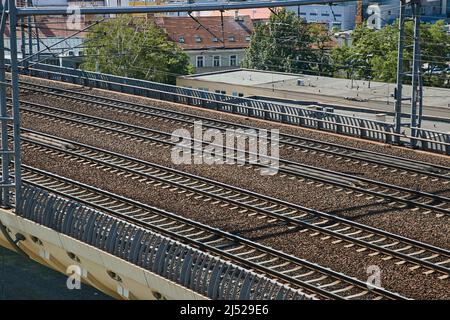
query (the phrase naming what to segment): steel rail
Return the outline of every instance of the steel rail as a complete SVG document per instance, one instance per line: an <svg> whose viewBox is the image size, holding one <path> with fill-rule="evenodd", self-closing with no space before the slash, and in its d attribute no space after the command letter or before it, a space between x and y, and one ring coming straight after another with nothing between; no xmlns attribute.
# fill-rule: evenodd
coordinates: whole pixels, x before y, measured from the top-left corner
<svg viewBox="0 0 450 320"><path fill-rule="evenodd" d="M322 127L328 125L355 130L360 130L361 132L359 135L344 133L344 135L353 137L355 136L362 139L368 138L369 140L373 140L384 143L388 141L384 139L382 142L379 138L373 139L361 133L364 132L374 134L381 134L391 138L404 138L417 140L438 145L442 147L450 146L450 143L443 141L419 137L414 137L389 131L379 129L375 129L365 126L354 125L343 122L337 123L334 121L316 117L312 120L309 116L289 114L280 111L270 110L270 114L282 117L286 116L298 119L300 121L313 121L321 124L322 128L315 127L311 127L307 125L304 127L320 130L327 132L335 132ZM212 101L210 99L194 96L177 93L169 93L165 91L132 86L124 83L120 83L120 87L142 90L149 90L155 93L166 95L167 94L173 97L177 97L178 103L189 104L180 100L188 100L203 101L203 103L208 103ZM251 113L255 110L253 107L241 104L237 104L224 101L216 101L223 106L227 106L233 108L241 108L247 110L247 112ZM95 80L95 82L110 85L118 85L119 83L106 80L96 79L92 79L88 77L79 75L75 78L83 79L87 81ZM49 74L64 76L69 76L74 77L71 75L50 71L43 71ZM383 125L389 125L378 121L365 119L364 121L369 121L372 123L377 123ZM432 152L442 153L441 151L428 149L423 149ZM400 145L404 146L409 144L399 141ZM231 111L230 111L218 110L233 114L237 114ZM250 117L257 119L263 119L259 117L254 117L250 115ZM36 69L39 73L44 70ZM350 118L349 117L341 115L340 117ZM277 120L269 120L271 121L280 122ZM170 102L174 102L174 100L167 100ZM227 98L234 98L228 95ZM193 106L198 106L197 104L193 104ZM153 98L157 100L161 98ZM268 111L264 110L264 114ZM257 109L257 111L263 111L258 109Z"/></svg>
<svg viewBox="0 0 450 320"><path fill-rule="evenodd" d="M404 206L410 206L424 209L428 212L438 212L446 215L450 214L450 209L441 207L450 205L450 199L436 195L419 191L412 190L397 186L360 177L355 177L350 175L305 165L286 160L278 159L281 164L279 171L292 176L297 176L331 185L363 194L366 194L382 200L389 200L392 204L400 203ZM167 145L176 146L170 139L166 140L160 138L170 136L169 133L132 125L125 123L64 110L29 102L22 101L22 111L36 114L47 117L58 119L62 121L74 122L81 125L95 127L101 130L114 132L132 136L138 139L151 141ZM258 156L244 150L237 150L233 148L232 152L241 151L247 155ZM250 164L257 167L267 168L267 166L259 163ZM356 183L366 184L366 188L354 185ZM46 109L47 113L31 109ZM204 142L192 140L194 144ZM403 192L402 196L397 196L398 192ZM429 204L432 202L439 202L435 205ZM201 151L204 149L196 150L194 145L194 151ZM63 114L67 116L59 116L56 114ZM229 149L222 146L216 146L225 149ZM111 127L104 127L108 123ZM264 158L272 158L265 155ZM388 191L392 192L389 194L385 193ZM150 132L152 136L147 136ZM68 115L73 118L67 118ZM378 191L381 187L382 191Z"/></svg>
<svg viewBox="0 0 450 320"><path fill-rule="evenodd" d="M63 142L76 148L72 150L62 150L61 148L36 141L23 137L23 146L27 147L27 143L39 147L37 149L51 150L56 154L69 155L74 158L96 164L99 168L109 167L116 170L133 174L140 181L144 178L158 181L188 191L218 200L246 210L289 223L298 227L307 228L378 252L382 252L386 254L417 265L444 273L447 278L450 272L450 256L450 251L375 228L322 212L277 199L244 189L145 161L65 139L27 129L22 129L23 133L27 132Z"/></svg>
<svg viewBox="0 0 450 320"><path fill-rule="evenodd" d="M97 209L135 224L148 228L172 238L236 262L244 266L271 276L319 296L330 299L351 299L372 294L372 299L406 299L403 296L375 286L369 290L366 283L357 279L310 262L227 232L151 206L66 178L38 169L23 165L24 181L29 184Z"/></svg>
<svg viewBox="0 0 450 320"><path fill-rule="evenodd" d="M371 163L388 168L393 168L403 171L399 174L404 174L408 172L445 180L450 182L450 170L446 167L414 160L407 159L381 153L346 146L288 134L280 134L279 144L288 146L331 155L334 157L342 157L350 159L354 161L361 161L367 163ZM31 91L38 92L67 99L75 100L84 103L90 103L108 109L116 109L134 113L146 117L153 117L170 120L193 125L195 121L202 121L202 126L221 130L232 129L243 129L258 130L259 128L241 124L218 120L187 113L146 105L119 100L75 91L30 83L22 81L21 86L24 91ZM36 86L43 89L36 89Z"/></svg>

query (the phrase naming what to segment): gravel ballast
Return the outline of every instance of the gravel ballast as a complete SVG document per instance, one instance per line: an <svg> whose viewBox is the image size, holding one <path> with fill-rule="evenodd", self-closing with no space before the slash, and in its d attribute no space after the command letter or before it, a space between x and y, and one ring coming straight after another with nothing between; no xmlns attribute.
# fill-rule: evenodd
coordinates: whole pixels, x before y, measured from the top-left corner
<svg viewBox="0 0 450 320"><path fill-rule="evenodd" d="M429 178L425 180L418 176L407 175L401 174L401 170L394 172L391 170L383 170L379 167L375 167L372 165L364 166L342 160L338 161L335 157L331 158L315 153L298 151L284 147L280 149L280 158L303 164L334 171L383 182L408 188L415 190L439 194L442 196L450 197L450 184L444 180L437 180ZM80 103L69 103L69 101L64 99L49 99L49 97L36 95L35 94L22 98L32 102L59 108L70 111L126 123L159 131L165 132L170 134L176 129L184 128L190 131L193 137L193 129L183 126L179 123L170 123L166 120L155 118L150 119L122 112L115 111Z"/></svg>
<svg viewBox="0 0 450 320"><path fill-rule="evenodd" d="M435 274L427 275L418 270L411 270L405 265L397 265L391 261L384 261L381 255L372 257L366 252L358 252L353 248L346 248L341 244L333 244L328 240L321 240L319 236L313 237L310 233L299 230L290 230L284 226L277 226L236 211L218 206L212 206L208 203L182 194L172 193L158 187L131 179L87 165L81 165L75 161L61 161L61 157L41 153L35 151L29 152L25 148L23 160L26 164L101 188L178 214L244 237L333 269L358 278L367 282L369 266L378 266L382 273L382 286L389 290L417 299L450 299L450 293L446 289L450 283L449 279L442 280L437 278Z"/></svg>
<svg viewBox="0 0 450 320"><path fill-rule="evenodd" d="M132 95L111 91L84 87L67 83L54 81L32 77L21 76L25 81L32 82L43 85L48 85L83 92L115 99L164 108L179 111L226 121L268 129L273 128L280 129L280 133L291 134L306 138L321 140L327 142L340 144L346 146L368 150L383 153L444 166L450 167L450 157L442 155L419 151L410 149L352 137L306 128L283 124L252 118L245 117L228 113L209 110L202 108L173 103Z"/></svg>
<svg viewBox="0 0 450 320"><path fill-rule="evenodd" d="M321 240L322 235L314 236L309 231L292 229L242 214L237 211L221 207L152 185L89 166L84 166L74 161L63 162L59 157L24 148L23 157L24 163L120 194L236 234L366 281L368 277L368 267L375 265L382 269L382 287L416 299L450 299L450 279L439 280L436 273L428 275L423 274L424 269L410 270L408 264L397 265L394 260L383 260L384 255L368 256L369 251L358 252L355 247L348 248L342 244L332 244L332 240ZM273 176L263 176L251 166L197 164L193 165L174 165L170 157L171 149L101 132L88 128L81 128L23 113L22 118L23 127L98 147L219 181L314 209L334 214L368 225L450 250L450 216L439 217L432 213L426 214L409 209L402 209L344 192L337 192L325 185L292 179L280 174ZM216 112L133 96L57 83L61 87L85 91L93 94L155 106L267 129L278 128L281 132L359 148L450 167L450 157L443 156L306 129ZM450 186L440 181L409 176L325 157L315 154L281 148L280 153L282 158L304 164L364 177L423 191L439 193L446 196L450 195ZM170 133L181 125L154 118L149 119L61 99L52 99L47 96L24 94L21 99L145 127ZM51 82L39 79L32 80L45 85Z"/></svg>
<svg viewBox="0 0 450 320"><path fill-rule="evenodd" d="M449 217L437 217L433 214L425 214L407 209L399 209L357 196L331 190L325 185L318 187L295 180L289 180L278 174L274 176L263 176L251 169L234 165L176 165L172 163L170 155L172 149L159 147L136 141L126 140L120 137L83 129L68 126L24 114L23 119L23 126L29 128L98 147L195 174L267 195L304 206L349 218L362 223L445 248L450 248L450 240L448 236L450 230Z"/></svg>

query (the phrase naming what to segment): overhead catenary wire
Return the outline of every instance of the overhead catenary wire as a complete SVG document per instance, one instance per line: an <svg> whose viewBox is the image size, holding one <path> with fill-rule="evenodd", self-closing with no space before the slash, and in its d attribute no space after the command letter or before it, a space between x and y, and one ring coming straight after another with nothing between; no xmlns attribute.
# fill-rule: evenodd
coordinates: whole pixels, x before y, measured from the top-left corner
<svg viewBox="0 0 450 320"><path fill-rule="evenodd" d="M287 59L290 61L312 65L319 66L319 65L323 66L327 66L333 68L347 68L350 66L348 65L341 65L337 63L320 61L309 60L291 59ZM321 70L316 70L312 68L310 69L304 69L294 68L297 70L306 72L311 73L325 74L328 72ZM370 71L374 71L374 70L370 68L366 68L365 66L361 66L355 65L357 66L353 66L353 69L360 69L365 68L365 69ZM281 41L288 41L288 39L284 39ZM433 62L440 63L442 62L434 61ZM310 48L312 49L310 50L318 50L316 49ZM275 59L279 58L280 57L275 57ZM280 46L284 46L281 43ZM266 66L270 66L267 63Z"/></svg>

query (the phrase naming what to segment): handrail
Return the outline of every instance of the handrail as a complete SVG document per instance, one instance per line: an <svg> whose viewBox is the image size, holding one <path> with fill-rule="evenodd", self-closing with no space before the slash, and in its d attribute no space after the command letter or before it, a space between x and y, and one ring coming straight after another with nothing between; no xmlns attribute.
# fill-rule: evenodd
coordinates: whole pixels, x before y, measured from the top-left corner
<svg viewBox="0 0 450 320"><path fill-rule="evenodd" d="M156 99L206 108L294 125L319 129L320 130L368 139L386 143L395 143L396 137L401 139L401 143L407 143L426 150L450 154L450 135L425 129L417 129L418 136L414 137L394 132L394 127L392 123L384 122L356 117L341 115L319 110L310 110L302 107L285 105L248 98L232 96L189 88L118 76L44 64L40 64L33 68L21 69L22 73L89 86L139 95ZM436 134L442 135L444 138L435 137Z"/></svg>

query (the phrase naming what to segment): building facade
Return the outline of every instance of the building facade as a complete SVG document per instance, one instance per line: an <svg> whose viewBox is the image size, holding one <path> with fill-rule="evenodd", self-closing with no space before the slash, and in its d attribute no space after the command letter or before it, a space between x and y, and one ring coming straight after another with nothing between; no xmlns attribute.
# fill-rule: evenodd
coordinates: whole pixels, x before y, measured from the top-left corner
<svg viewBox="0 0 450 320"><path fill-rule="evenodd" d="M327 23L330 29L337 29L342 31L354 29L355 25L355 19L357 8L356 2L351 2L334 5L309 5L294 7L288 7L286 10L293 11L301 18L305 20L309 23Z"/></svg>
<svg viewBox="0 0 450 320"><path fill-rule="evenodd" d="M380 29L387 24L391 24L399 18L399 0L380 0L378 1L370 1L367 7L366 15L368 26L376 29ZM441 20L447 19L450 15L450 8L448 4L450 4L450 0L422 0L421 5L421 21L431 23ZM405 11L406 15L411 16L411 10L408 6Z"/></svg>
<svg viewBox="0 0 450 320"><path fill-rule="evenodd" d="M239 67L245 55L245 49L249 46L253 29L253 24L250 16L235 16L223 16L223 26L221 16L196 17L195 19L188 17L175 17L167 16L155 17L155 23L167 33L169 39L177 43L190 58L191 64L194 66L196 73L200 73L221 70L234 69Z"/></svg>

